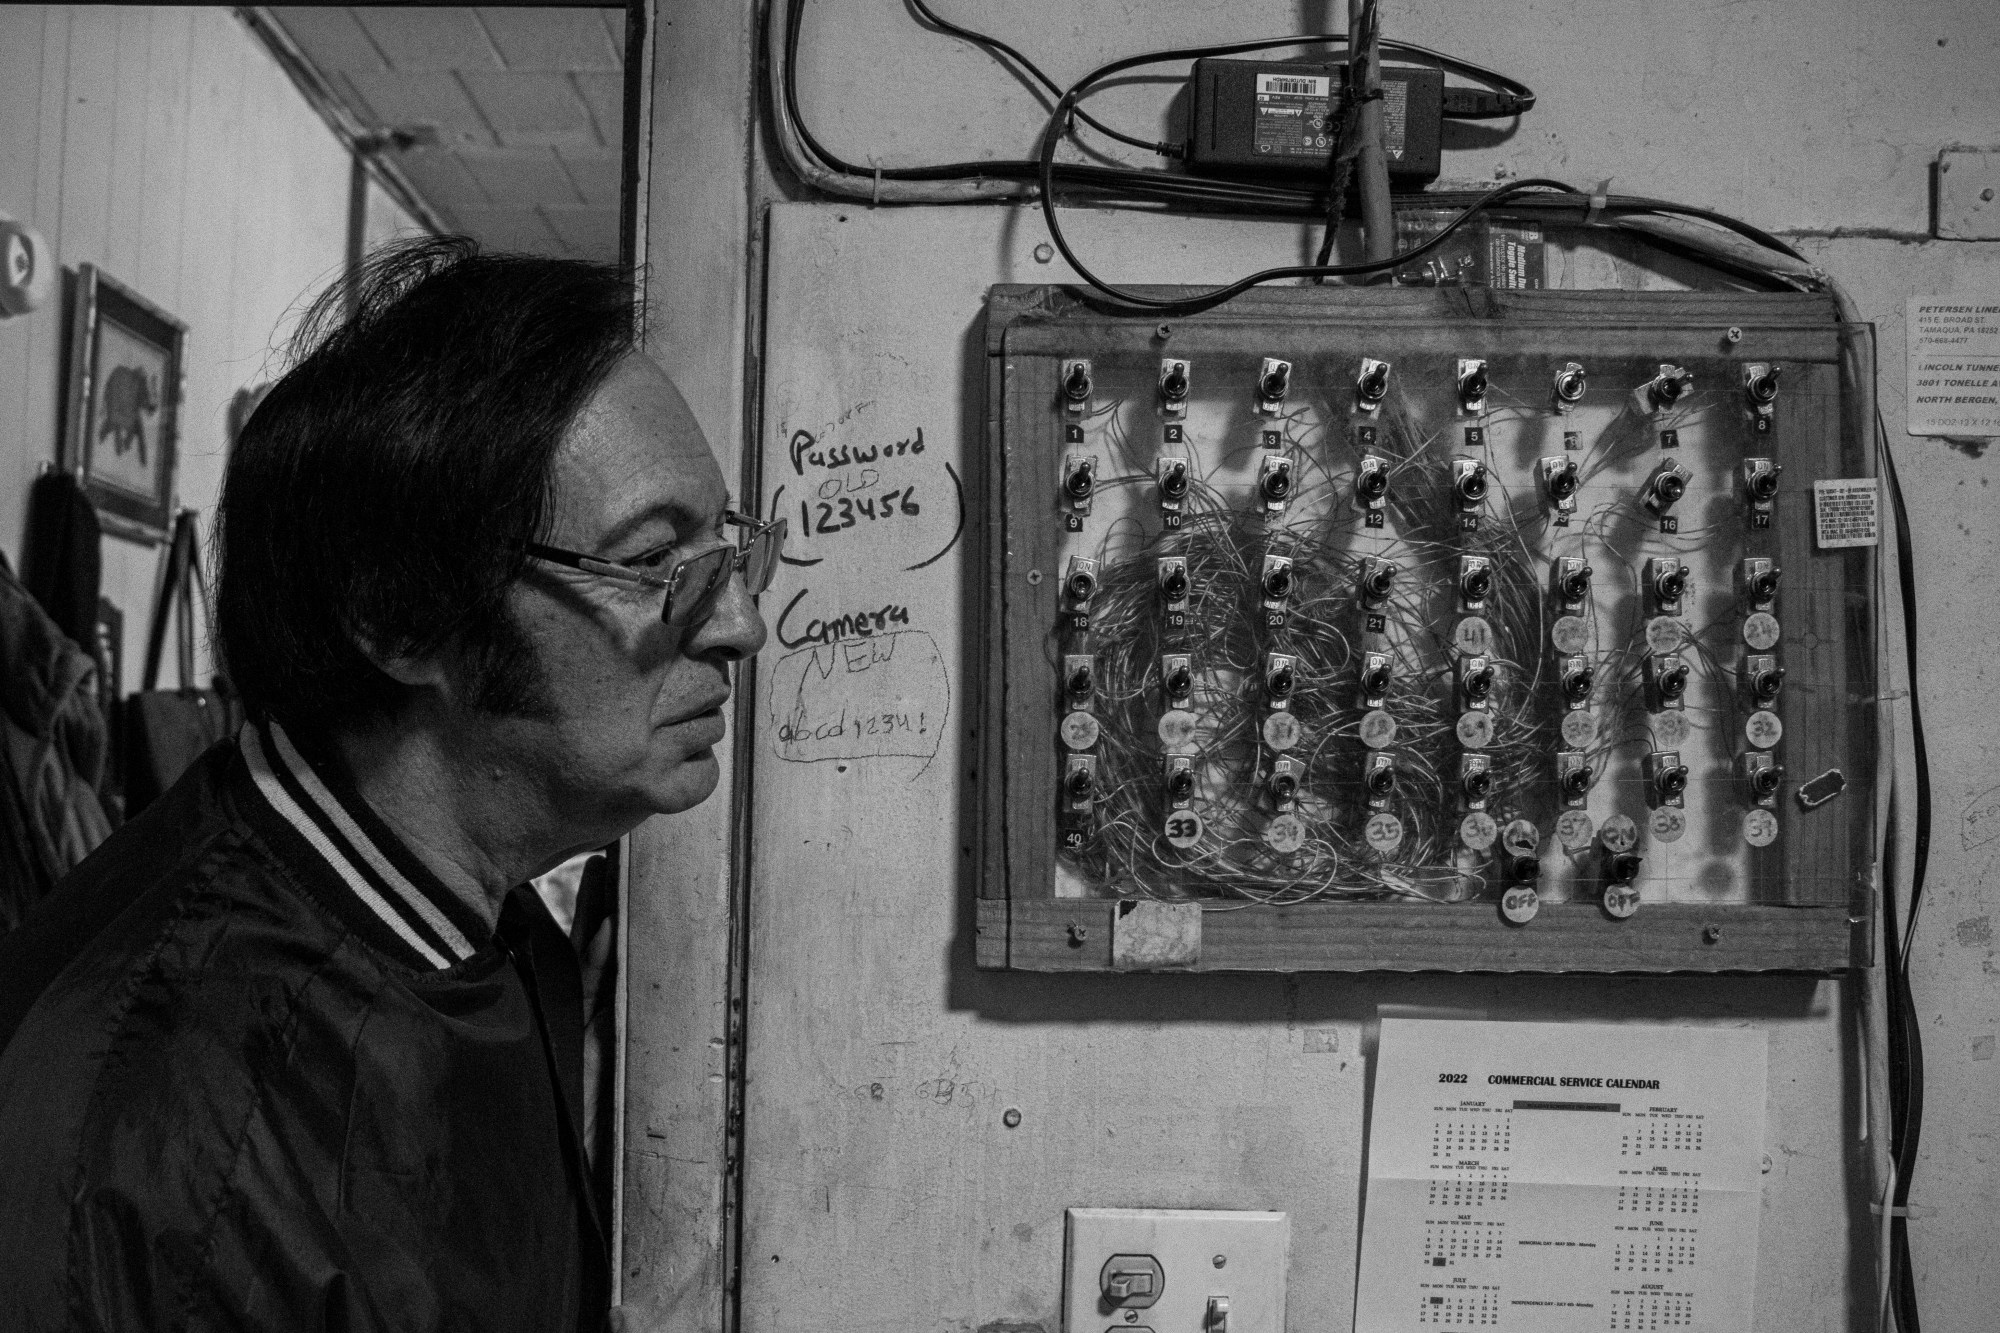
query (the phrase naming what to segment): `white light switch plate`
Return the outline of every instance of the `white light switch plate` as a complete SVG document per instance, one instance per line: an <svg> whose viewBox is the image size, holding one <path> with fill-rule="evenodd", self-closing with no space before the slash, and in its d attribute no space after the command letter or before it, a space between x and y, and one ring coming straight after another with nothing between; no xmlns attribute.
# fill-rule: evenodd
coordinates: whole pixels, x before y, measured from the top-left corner
<svg viewBox="0 0 2000 1333"><path fill-rule="evenodd" d="M1074 1208L1067 1210L1064 1301L1066 1333L1206 1333L1210 1298L1221 1296L1229 1302L1227 1333L1283 1333L1290 1218L1283 1212L1217 1210ZM1150 1254L1159 1261L1166 1279L1157 1303L1134 1312L1106 1303L1099 1282L1107 1260L1120 1255Z"/></svg>

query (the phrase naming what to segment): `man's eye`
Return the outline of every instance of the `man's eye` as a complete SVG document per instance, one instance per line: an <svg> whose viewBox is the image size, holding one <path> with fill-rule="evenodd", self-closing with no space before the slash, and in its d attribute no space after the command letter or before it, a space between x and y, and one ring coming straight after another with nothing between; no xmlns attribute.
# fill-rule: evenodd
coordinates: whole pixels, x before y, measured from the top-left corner
<svg viewBox="0 0 2000 1333"><path fill-rule="evenodd" d="M670 563L674 548L670 547L662 547L648 552L624 562L627 566L645 572L656 572Z"/></svg>

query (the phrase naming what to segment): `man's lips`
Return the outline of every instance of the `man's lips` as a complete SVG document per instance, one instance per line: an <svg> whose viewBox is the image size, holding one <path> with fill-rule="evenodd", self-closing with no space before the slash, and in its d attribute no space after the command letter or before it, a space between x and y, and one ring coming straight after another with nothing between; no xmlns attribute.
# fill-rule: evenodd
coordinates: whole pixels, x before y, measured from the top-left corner
<svg viewBox="0 0 2000 1333"><path fill-rule="evenodd" d="M727 724L723 709L730 697L725 694L716 698L700 711L690 713L668 722L665 726L686 730L686 739L704 745L719 743L726 736Z"/></svg>

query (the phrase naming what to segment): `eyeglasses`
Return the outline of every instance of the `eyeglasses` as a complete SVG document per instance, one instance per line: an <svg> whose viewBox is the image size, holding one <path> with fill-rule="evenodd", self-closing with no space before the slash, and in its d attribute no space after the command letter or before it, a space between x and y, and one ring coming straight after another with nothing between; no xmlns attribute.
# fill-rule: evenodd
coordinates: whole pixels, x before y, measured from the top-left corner
<svg viewBox="0 0 2000 1333"><path fill-rule="evenodd" d="M660 617L665 624L682 627L699 622L709 614L733 573L741 570L749 595L756 596L768 588L774 576L788 529L784 518L767 523L725 510L723 523L749 531L740 546L718 545L676 564L664 579L597 556L531 542L521 544L529 556L621 582L666 590Z"/></svg>

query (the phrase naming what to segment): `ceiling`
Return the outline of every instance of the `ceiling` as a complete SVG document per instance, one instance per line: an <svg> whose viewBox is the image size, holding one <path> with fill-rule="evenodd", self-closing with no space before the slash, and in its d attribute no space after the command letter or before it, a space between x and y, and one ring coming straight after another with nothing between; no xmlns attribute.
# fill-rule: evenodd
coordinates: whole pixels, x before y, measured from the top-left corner
<svg viewBox="0 0 2000 1333"><path fill-rule="evenodd" d="M382 150L444 224L496 249L613 261L617 258L623 88L624 10L584 8L279 7L267 10L354 119L392 145Z"/></svg>

